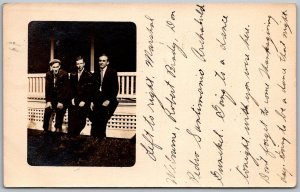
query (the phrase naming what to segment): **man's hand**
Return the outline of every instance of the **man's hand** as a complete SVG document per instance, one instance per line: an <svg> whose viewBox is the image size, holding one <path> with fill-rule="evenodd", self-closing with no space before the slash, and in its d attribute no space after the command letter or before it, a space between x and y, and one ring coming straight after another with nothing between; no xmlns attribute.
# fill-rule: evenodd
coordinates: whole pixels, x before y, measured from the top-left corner
<svg viewBox="0 0 300 192"><path fill-rule="evenodd" d="M85 104L84 100L83 102L82 100L79 104L79 107L83 107Z"/></svg>
<svg viewBox="0 0 300 192"><path fill-rule="evenodd" d="M74 97L71 101L72 105L75 106L75 100Z"/></svg>
<svg viewBox="0 0 300 192"><path fill-rule="evenodd" d="M63 107L63 104L58 102L57 107L59 109L63 109L64 105Z"/></svg>
<svg viewBox="0 0 300 192"><path fill-rule="evenodd" d="M103 106L107 107L109 105L110 101L109 100L105 100L102 105Z"/></svg>
<svg viewBox="0 0 300 192"><path fill-rule="evenodd" d="M92 103L91 101L90 108L93 112L94 106L93 101Z"/></svg>
<svg viewBox="0 0 300 192"><path fill-rule="evenodd" d="M45 108L51 107L49 108L53 109L52 108L51 102L47 102Z"/></svg>

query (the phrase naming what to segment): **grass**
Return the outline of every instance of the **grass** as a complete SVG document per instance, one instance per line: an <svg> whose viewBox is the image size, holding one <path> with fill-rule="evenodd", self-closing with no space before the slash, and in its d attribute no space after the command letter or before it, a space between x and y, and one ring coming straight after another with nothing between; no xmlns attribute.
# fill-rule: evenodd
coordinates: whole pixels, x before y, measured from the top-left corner
<svg viewBox="0 0 300 192"><path fill-rule="evenodd" d="M65 134L59 134L55 133L45 134L41 131L37 130L28 129L28 144L27 159L29 164L33 166L95 166L118 167L127 167L135 165L135 143L128 139L110 138L100 141L95 140L89 136L81 135L75 138L70 138Z"/></svg>

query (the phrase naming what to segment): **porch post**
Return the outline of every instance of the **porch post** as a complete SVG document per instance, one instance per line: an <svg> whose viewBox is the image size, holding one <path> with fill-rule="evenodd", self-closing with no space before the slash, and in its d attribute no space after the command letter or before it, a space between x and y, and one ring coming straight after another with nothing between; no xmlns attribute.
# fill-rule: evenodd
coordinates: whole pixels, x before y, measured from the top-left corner
<svg viewBox="0 0 300 192"><path fill-rule="evenodd" d="M50 54L50 60L54 59L54 38L52 35L50 39L51 43Z"/></svg>
<svg viewBox="0 0 300 192"><path fill-rule="evenodd" d="M90 54L91 52L90 59L90 71L93 72L94 72L94 57L95 53L94 46L94 35L91 35L91 47L90 51L91 49Z"/></svg>

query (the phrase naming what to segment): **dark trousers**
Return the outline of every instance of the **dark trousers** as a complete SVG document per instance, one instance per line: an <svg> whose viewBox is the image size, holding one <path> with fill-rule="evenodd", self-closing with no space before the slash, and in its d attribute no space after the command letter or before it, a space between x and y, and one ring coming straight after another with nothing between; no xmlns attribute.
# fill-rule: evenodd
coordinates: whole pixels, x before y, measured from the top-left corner
<svg viewBox="0 0 300 192"><path fill-rule="evenodd" d="M84 103L86 104L82 107L79 107L77 102L75 106L74 107L71 103L70 105L68 113L68 134L71 136L78 136L84 128L86 124L86 120L88 112L89 104L90 103Z"/></svg>
<svg viewBox="0 0 300 192"><path fill-rule="evenodd" d="M57 106L57 102L51 102L52 108L53 109L49 108L51 107L45 108L44 114L43 129L46 131L50 130L49 129L49 122L52 114L54 111L56 115L55 120L55 128L61 130L62 130L62 126L63 120L67 107L64 103L64 105L63 109L58 109Z"/></svg>
<svg viewBox="0 0 300 192"><path fill-rule="evenodd" d="M96 103L95 102L93 111L90 111L89 118L92 123L91 128L91 136L101 138L101 139L105 137L106 137L106 129L107 123L111 116L109 112L109 111L108 107L106 107L102 106L102 103Z"/></svg>

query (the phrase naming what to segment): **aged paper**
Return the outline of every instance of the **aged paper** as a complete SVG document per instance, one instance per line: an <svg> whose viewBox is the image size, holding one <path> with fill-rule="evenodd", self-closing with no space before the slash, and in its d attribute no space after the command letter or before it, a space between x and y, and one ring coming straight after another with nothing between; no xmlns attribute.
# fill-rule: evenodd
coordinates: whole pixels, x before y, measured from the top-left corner
<svg viewBox="0 0 300 192"><path fill-rule="evenodd" d="M4 4L3 30L4 76L4 185L8 187L295 187L297 178L296 171L296 4L202 4L197 4ZM136 155L135 164L129 167L65 166L32 166L27 163L28 87L27 75L28 69L28 26L31 21L133 22L136 27Z"/></svg>

